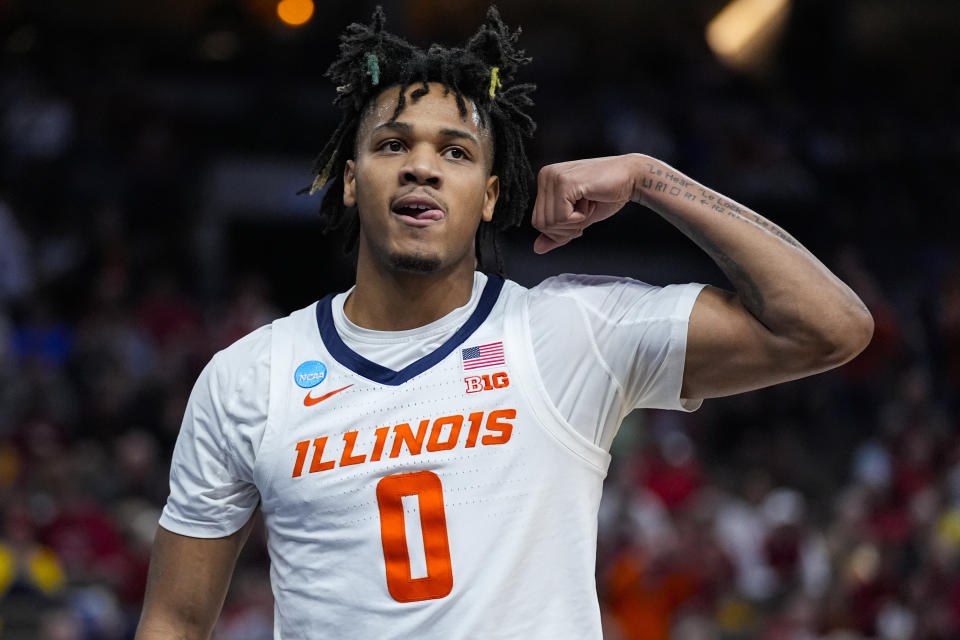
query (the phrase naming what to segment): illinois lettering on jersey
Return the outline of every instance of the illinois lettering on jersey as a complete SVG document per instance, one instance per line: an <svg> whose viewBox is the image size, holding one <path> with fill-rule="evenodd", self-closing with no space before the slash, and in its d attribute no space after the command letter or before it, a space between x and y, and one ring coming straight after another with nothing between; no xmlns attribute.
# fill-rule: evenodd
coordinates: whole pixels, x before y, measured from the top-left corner
<svg viewBox="0 0 960 640"><path fill-rule="evenodd" d="M380 462L390 437L389 458L398 458L404 450L407 456L419 456L424 449L428 452L445 451L461 446L465 448L476 447L478 440L483 446L504 444L509 441L513 429L512 421L516 416L516 409L500 409L489 412L475 412L468 416L458 415L445 416L432 420L421 420L415 434L408 421L389 427L380 427L375 430L376 440L369 454L355 450L358 431L352 430L344 433L339 462L337 452L331 452L332 458L323 461L328 436L319 436L312 441L314 452L309 469L310 473L369 462ZM292 477L300 477L312 443L309 439L296 444L296 460L293 467ZM459 437L464 424L468 425L464 438ZM480 438L482 425L485 425L485 434Z"/></svg>

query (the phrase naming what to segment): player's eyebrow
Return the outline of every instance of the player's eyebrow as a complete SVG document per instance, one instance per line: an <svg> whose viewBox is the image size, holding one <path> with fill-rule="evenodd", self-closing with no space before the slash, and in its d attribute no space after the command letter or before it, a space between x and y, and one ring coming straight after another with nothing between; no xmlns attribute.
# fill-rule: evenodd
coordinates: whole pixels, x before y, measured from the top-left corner
<svg viewBox="0 0 960 640"><path fill-rule="evenodd" d="M464 130L448 128L440 129L440 134L452 138L463 138L468 140L480 147L480 141L472 134Z"/></svg>
<svg viewBox="0 0 960 640"><path fill-rule="evenodd" d="M399 121L393 121L380 124L373 129L372 134L384 129L392 130L409 135L412 135L414 128L410 123ZM478 138L469 132L464 130L451 128L443 128L438 132L442 135L451 138L461 138L466 139L478 146L481 146Z"/></svg>
<svg viewBox="0 0 960 640"><path fill-rule="evenodd" d="M408 123L399 121L391 121L376 126L371 132L373 134L383 129L392 130L407 134L412 134L414 127Z"/></svg>

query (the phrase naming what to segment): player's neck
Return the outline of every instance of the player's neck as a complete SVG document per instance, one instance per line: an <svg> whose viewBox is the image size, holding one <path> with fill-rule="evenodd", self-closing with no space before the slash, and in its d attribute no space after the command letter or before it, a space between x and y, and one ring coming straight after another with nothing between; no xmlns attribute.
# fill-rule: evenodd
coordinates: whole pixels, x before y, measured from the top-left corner
<svg viewBox="0 0 960 640"><path fill-rule="evenodd" d="M397 331L418 328L443 317L455 309L469 303L474 280L472 264L464 264L444 272L425 274L415 274L358 266L356 285L344 304L344 312L349 320L358 326L369 329L385 331Z"/></svg>

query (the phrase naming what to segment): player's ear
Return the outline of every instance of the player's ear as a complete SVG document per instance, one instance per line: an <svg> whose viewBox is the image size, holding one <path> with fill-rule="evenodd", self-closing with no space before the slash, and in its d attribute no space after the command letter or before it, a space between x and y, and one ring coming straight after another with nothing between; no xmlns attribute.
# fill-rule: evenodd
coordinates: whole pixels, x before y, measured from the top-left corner
<svg viewBox="0 0 960 640"><path fill-rule="evenodd" d="M356 205L355 164L353 160L347 160L344 169L343 194L343 204L347 207L352 207Z"/></svg>
<svg viewBox="0 0 960 640"><path fill-rule="evenodd" d="M496 203L498 199L500 186L498 176L492 175L487 180L487 184L485 192L482 216L483 222L489 222L492 220Z"/></svg>

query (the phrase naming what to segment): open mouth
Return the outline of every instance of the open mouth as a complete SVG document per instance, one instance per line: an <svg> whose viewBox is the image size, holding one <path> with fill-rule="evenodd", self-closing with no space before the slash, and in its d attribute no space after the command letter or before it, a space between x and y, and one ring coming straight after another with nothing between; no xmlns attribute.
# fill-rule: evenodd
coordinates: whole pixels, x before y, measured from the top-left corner
<svg viewBox="0 0 960 640"><path fill-rule="evenodd" d="M423 201L425 202L400 202L394 205L392 211L403 219L404 222L417 226L426 226L438 222L444 218L444 212L435 203Z"/></svg>

